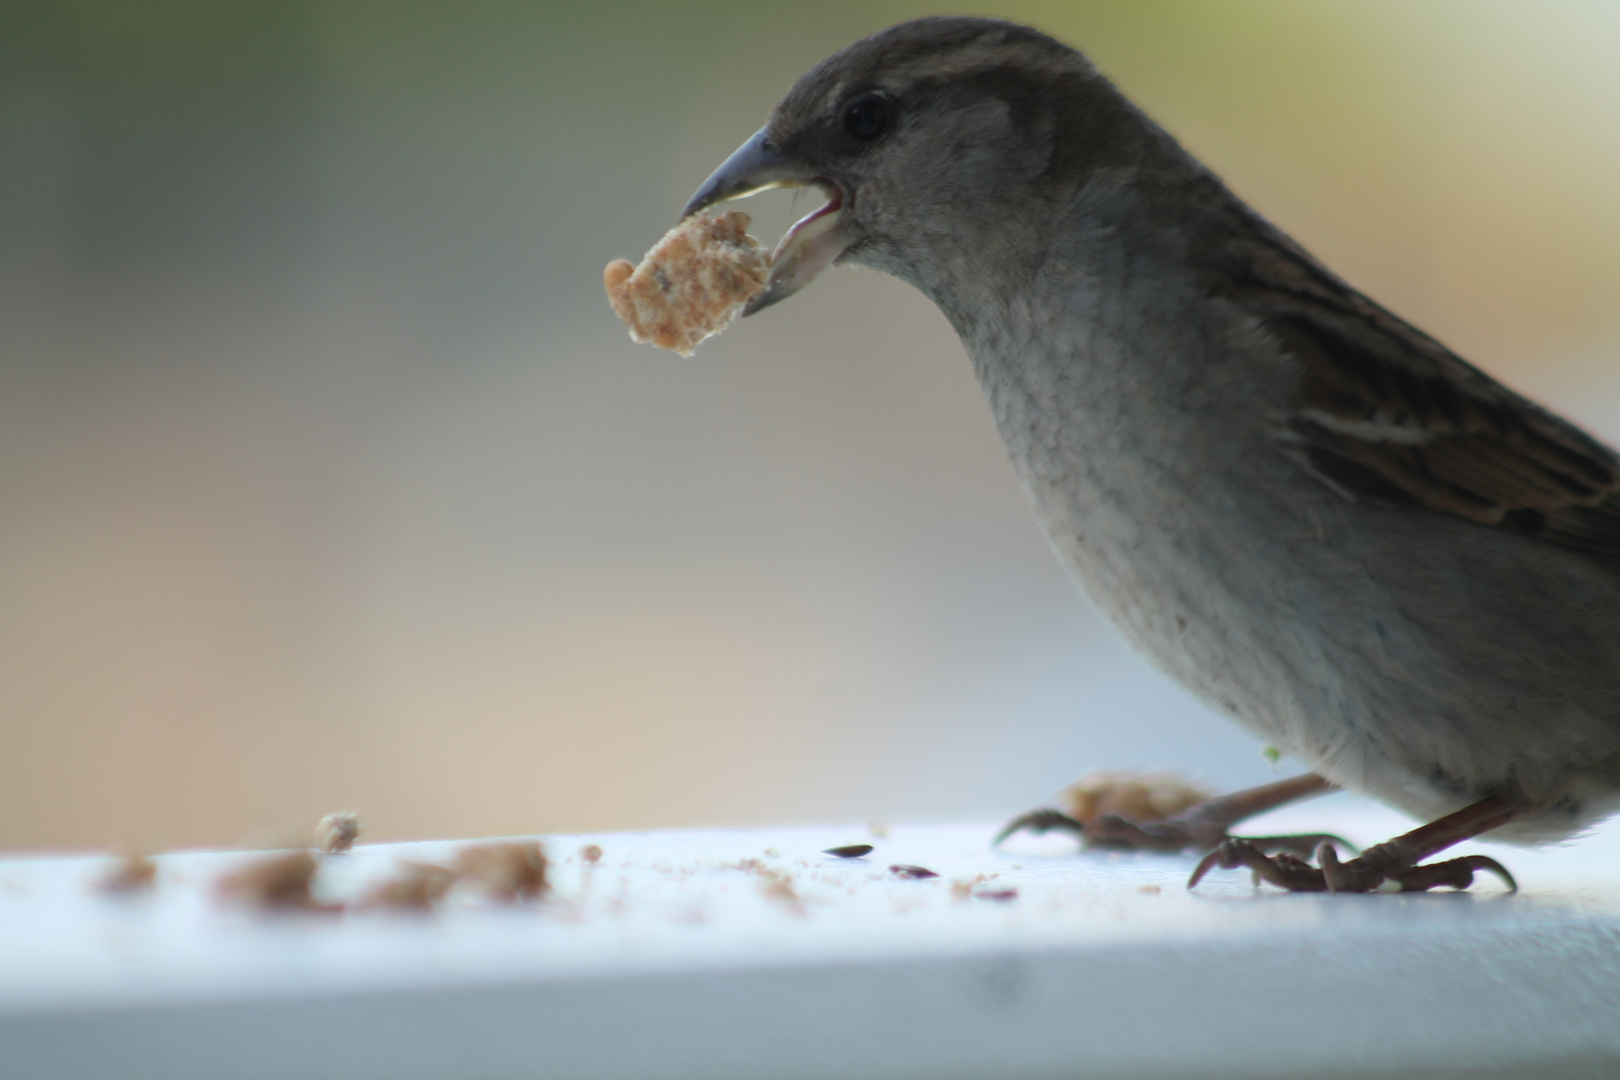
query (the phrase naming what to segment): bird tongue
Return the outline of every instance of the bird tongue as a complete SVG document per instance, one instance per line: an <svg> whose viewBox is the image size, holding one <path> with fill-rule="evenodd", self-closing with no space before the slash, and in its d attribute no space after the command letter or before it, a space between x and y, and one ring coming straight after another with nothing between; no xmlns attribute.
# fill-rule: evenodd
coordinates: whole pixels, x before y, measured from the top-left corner
<svg viewBox="0 0 1620 1080"><path fill-rule="evenodd" d="M772 256L772 270L765 290L745 307L743 316L750 315L799 291L835 260L855 239L841 226L842 193L835 188L827 204L799 221L783 236Z"/></svg>

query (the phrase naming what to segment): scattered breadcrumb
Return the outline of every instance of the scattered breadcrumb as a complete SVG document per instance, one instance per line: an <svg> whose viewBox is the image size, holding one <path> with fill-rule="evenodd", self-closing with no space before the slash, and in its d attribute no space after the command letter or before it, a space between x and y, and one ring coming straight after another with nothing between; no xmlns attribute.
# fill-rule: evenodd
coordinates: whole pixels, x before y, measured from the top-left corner
<svg viewBox="0 0 1620 1080"><path fill-rule="evenodd" d="M1063 791L1059 797L1069 815L1083 824L1105 815L1114 814L1138 824L1163 820L1173 816L1210 797L1210 793L1175 773L1111 771L1088 775Z"/></svg>
<svg viewBox="0 0 1620 1080"><path fill-rule="evenodd" d="M765 289L769 273L769 254L745 231L751 218L741 211L728 211L717 216L697 213L681 222L651 249L638 267L623 259L609 263L604 272L604 284L613 310L629 329L632 340L690 356L698 343L727 326L749 301Z"/></svg>
<svg viewBox="0 0 1620 1080"><path fill-rule="evenodd" d="M939 876L936 872L920 866L905 864L897 864L889 867L890 872L904 878L916 880L934 878Z"/></svg>
<svg viewBox="0 0 1620 1080"><path fill-rule="evenodd" d="M255 858L219 879L216 890L223 899L264 910L313 910L318 908L311 894L311 886L318 867L314 854L306 849Z"/></svg>
<svg viewBox="0 0 1620 1080"><path fill-rule="evenodd" d="M873 845L867 844L854 844L826 849L822 853L844 859L853 859L863 857L871 853L874 849Z"/></svg>
<svg viewBox="0 0 1620 1080"><path fill-rule="evenodd" d="M987 876L983 873L971 878L961 878L953 880L951 884L951 897L957 901L965 901L970 897L977 886L987 880Z"/></svg>
<svg viewBox="0 0 1620 1080"><path fill-rule="evenodd" d="M362 822L358 813L353 811L340 811L326 814L316 826L315 834L316 846L322 853L337 854L348 852L361 834Z"/></svg>
<svg viewBox="0 0 1620 1080"><path fill-rule="evenodd" d="M796 915L805 915L807 912L801 899L794 888L791 877L775 872L765 871L760 874L762 880L759 887L762 894L771 900L780 904Z"/></svg>
<svg viewBox="0 0 1620 1080"><path fill-rule="evenodd" d="M470 846L461 849L454 864L460 878L478 883L494 898L506 902L536 899L547 890L547 859L539 843L532 841L503 841Z"/></svg>
<svg viewBox="0 0 1620 1080"><path fill-rule="evenodd" d="M364 909L427 912L442 900L456 880L457 874L451 869L432 863L407 861L401 863L398 875L375 884L365 892L357 903L357 907Z"/></svg>
<svg viewBox="0 0 1620 1080"><path fill-rule="evenodd" d="M603 850L599 845L593 844L587 844L580 849L580 857L585 864L594 866L599 863L603 855Z"/></svg>
<svg viewBox="0 0 1620 1080"><path fill-rule="evenodd" d="M745 858L727 867L756 875L761 879L759 887L761 894L785 907L793 913L800 916L808 914L794 886L792 876L770 868L759 858Z"/></svg>
<svg viewBox="0 0 1620 1080"><path fill-rule="evenodd" d="M140 852L132 851L119 858L96 883L98 891L111 895L128 896L147 892L154 888L157 868L151 860Z"/></svg>
<svg viewBox="0 0 1620 1080"><path fill-rule="evenodd" d="M1161 894L1161 886L1154 884L1146 884L1138 887L1137 891L1142 894L1153 895Z"/></svg>

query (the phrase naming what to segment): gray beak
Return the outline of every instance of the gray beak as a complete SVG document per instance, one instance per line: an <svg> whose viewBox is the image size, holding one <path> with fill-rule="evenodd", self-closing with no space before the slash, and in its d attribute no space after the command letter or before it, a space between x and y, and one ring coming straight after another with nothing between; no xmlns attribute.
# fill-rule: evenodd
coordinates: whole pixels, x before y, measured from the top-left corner
<svg viewBox="0 0 1620 1080"><path fill-rule="evenodd" d="M842 219L843 193L836 184L779 154L769 143L763 128L736 150L699 188L682 213L682 219L724 201L753 194L774 187L818 186L829 193L829 202L794 225L782 239L772 256L772 271L766 289L744 308L743 315L748 316L797 292L834 261L854 242L854 236L845 228Z"/></svg>
<svg viewBox="0 0 1620 1080"><path fill-rule="evenodd" d="M720 202L753 194L774 187L807 185L813 178L769 146L765 130L761 129L743 144L700 186L681 214L682 219Z"/></svg>

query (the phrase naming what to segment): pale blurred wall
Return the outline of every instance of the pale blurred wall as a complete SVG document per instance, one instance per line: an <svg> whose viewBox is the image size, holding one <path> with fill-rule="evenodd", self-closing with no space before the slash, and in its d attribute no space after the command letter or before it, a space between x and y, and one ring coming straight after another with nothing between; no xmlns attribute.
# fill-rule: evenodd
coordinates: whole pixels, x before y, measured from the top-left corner
<svg viewBox="0 0 1620 1080"><path fill-rule="evenodd" d="M379 838L796 820L994 816L1027 807L1087 768L1169 764L1229 785L1268 777L1257 743L1179 695L1124 652L1070 588L1028 516L958 347L937 314L904 286L870 273L840 273L683 360L630 345L599 293L603 262L641 253L800 71L850 39L925 9L915 4L30 4L0 4L0 846L231 843L291 830L332 807L362 808ZM1146 2L982 4L1073 41L1253 201L1354 281L1491 370L1620 439L1620 4ZM767 238L810 207L773 193L750 204Z"/></svg>

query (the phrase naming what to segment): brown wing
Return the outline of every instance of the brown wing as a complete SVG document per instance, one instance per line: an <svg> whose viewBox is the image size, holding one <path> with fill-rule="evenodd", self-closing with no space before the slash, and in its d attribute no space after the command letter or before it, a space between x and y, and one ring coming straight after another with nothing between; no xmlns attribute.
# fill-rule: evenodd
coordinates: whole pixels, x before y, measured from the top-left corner
<svg viewBox="0 0 1620 1080"><path fill-rule="evenodd" d="M1339 280L1280 232L1253 217L1228 234L1211 260L1228 298L1259 316L1303 366L1304 386L1286 438L1309 470L1344 494L1415 504L1579 548L1620 555L1620 456L1576 427L1508 389Z"/></svg>

